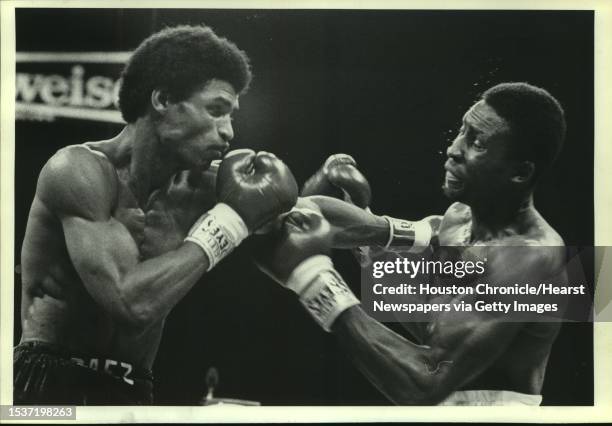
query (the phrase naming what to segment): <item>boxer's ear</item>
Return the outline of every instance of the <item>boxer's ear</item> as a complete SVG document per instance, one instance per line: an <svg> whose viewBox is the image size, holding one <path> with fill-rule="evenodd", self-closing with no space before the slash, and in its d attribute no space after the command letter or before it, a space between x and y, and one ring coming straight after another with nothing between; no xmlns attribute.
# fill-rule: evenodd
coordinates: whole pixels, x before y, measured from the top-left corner
<svg viewBox="0 0 612 426"><path fill-rule="evenodd" d="M513 175L511 179L513 183L523 184L530 181L533 177L535 172L535 164L530 161L521 161L517 166Z"/></svg>
<svg viewBox="0 0 612 426"><path fill-rule="evenodd" d="M169 102L169 98L167 94L164 90L158 89L154 89L151 93L151 104L154 110L161 114L162 114L167 110Z"/></svg>

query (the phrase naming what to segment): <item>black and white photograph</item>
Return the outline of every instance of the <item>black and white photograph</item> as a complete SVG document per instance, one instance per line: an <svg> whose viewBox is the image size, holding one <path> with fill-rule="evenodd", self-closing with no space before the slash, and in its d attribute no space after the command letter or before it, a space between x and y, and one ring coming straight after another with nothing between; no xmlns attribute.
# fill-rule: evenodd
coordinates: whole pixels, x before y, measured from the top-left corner
<svg viewBox="0 0 612 426"><path fill-rule="evenodd" d="M406 321L394 314L377 316L362 272L378 258L425 259L423 253L465 267L480 249L527 246L530 250L490 253L478 275L461 275L463 286L474 287L476 282L518 283L559 274L573 252L596 246L595 153L596 12L592 10L394 9L329 9L133 8L14 8L14 169L12 326L2 325L12 333L12 406L76 406L80 406L257 407L249 417L254 422L261 407L283 407L290 419L292 407L511 406L518 412L535 407L595 407L597 370L593 320L509 321L499 302L479 302L459 320L441 308L426 320ZM407 295L411 308L471 303L466 295ZM568 278L587 298L594 293L592 253L579 256L587 281ZM432 283L450 274L427 272Z"/></svg>

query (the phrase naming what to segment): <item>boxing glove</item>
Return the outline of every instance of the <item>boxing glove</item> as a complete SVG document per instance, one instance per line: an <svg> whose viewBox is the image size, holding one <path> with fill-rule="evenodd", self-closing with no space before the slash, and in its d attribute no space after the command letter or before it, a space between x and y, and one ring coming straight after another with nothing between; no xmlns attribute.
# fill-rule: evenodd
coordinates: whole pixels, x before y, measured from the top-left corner
<svg viewBox="0 0 612 426"><path fill-rule="evenodd" d="M259 238L259 244L255 244L255 260L261 270L285 287L297 294L301 303L320 326L329 332L335 319L345 310L360 303L335 269L329 255L332 243L331 227L325 218L317 212L306 209L294 209L283 217L280 229Z"/></svg>
<svg viewBox="0 0 612 426"><path fill-rule="evenodd" d="M364 208L369 207L371 200L371 188L365 176L357 169L355 160L350 156L346 154L336 154L329 157L321 168L312 177L307 180L302 189L301 196L321 195L325 195L343 199L352 203L359 207Z"/></svg>
<svg viewBox="0 0 612 426"><path fill-rule="evenodd" d="M296 204L298 191L297 184L289 168L273 154L263 151L256 153L251 150L243 149L229 152L222 162L217 175L217 198L219 202L227 204L243 219L249 231L253 231L265 223L275 218L280 214L289 210Z"/></svg>
<svg viewBox="0 0 612 426"><path fill-rule="evenodd" d="M195 243L202 248L209 260L209 270L225 257L251 233L260 226L292 208L297 200L297 183L287 166L273 154L265 152L256 153L251 150L244 149L230 152L223 160L216 175L217 204L197 220L185 240Z"/></svg>

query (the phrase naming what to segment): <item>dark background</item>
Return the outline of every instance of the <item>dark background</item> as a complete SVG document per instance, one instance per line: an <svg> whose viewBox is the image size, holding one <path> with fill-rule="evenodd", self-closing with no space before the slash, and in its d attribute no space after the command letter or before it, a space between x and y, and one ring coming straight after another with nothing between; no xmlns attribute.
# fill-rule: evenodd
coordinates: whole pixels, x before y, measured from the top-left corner
<svg viewBox="0 0 612 426"><path fill-rule="evenodd" d="M206 23L250 54L255 79L236 116L234 146L271 150L286 161L301 184L332 152L352 153L373 185L373 211L412 219L443 212L448 204L441 192L443 152L454 134L465 111L485 88L502 81L526 81L548 89L565 107L568 124L567 143L556 166L536 194L536 206L569 245L593 245L593 12L501 11L166 10L22 9L16 11L17 51L117 51L134 49L145 37L167 25ZM257 400L267 405L389 404L339 352L335 339L318 328L293 296L261 275L239 248L195 287L170 315L155 367L157 404L193 405L205 392L204 376L208 367L215 366L221 373L217 396ZM17 260L39 169L56 150L65 145L112 137L122 126L97 122L59 119L51 123L16 121L15 251ZM593 404L592 328L590 324L564 325L551 355L543 393L545 404L578 405ZM359 292L359 272L348 253L337 253L334 260L355 291ZM19 340L20 330L16 309L15 342ZM19 301L19 281L16 275L16 308ZM401 333L401 325L389 324Z"/></svg>

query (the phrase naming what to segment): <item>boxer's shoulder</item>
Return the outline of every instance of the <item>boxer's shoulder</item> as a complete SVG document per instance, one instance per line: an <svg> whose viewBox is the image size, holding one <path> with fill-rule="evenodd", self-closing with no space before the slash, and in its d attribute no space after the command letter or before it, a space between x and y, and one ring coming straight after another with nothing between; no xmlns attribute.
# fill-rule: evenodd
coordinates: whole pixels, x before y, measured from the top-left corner
<svg viewBox="0 0 612 426"><path fill-rule="evenodd" d="M96 212L107 212L117 198L118 185L116 170L109 160L102 154L91 149L84 145L71 145L57 151L45 164L40 174L37 187L37 197L50 208L58 213L73 214L83 213L91 217L96 216Z"/></svg>
<svg viewBox="0 0 612 426"><path fill-rule="evenodd" d="M453 202L447 209L443 216L444 224L462 224L470 221L471 217L471 208L467 205L460 202Z"/></svg>
<svg viewBox="0 0 612 426"><path fill-rule="evenodd" d="M497 238L487 245L503 247L505 249L493 251L498 254L500 264L520 264L523 270L532 269L544 274L556 271L564 264L566 255L565 245L561 236L537 213L536 215L523 223L516 224L508 231L506 236ZM492 255L488 257L492 264L496 255Z"/></svg>
<svg viewBox="0 0 612 426"><path fill-rule="evenodd" d="M565 247L564 241L554 228L533 208L529 212L519 219L507 229L506 236L498 240L496 245L513 246L538 247Z"/></svg>
<svg viewBox="0 0 612 426"><path fill-rule="evenodd" d="M563 239L559 234L537 211L534 211L535 217L529 227L527 235L532 243L541 246L565 246L565 243Z"/></svg>
<svg viewBox="0 0 612 426"><path fill-rule="evenodd" d="M99 151L94 150L84 144L78 145L70 145L60 149L50 158L44 168L49 177L68 177L81 179L86 179L92 176L99 172L106 173L110 171L114 171L114 167L106 156ZM75 176L68 176L71 174Z"/></svg>
<svg viewBox="0 0 612 426"><path fill-rule="evenodd" d="M454 234L459 232L471 222L471 210L469 206L459 202L456 202L450 205L442 217L441 222L438 228L438 234L440 237L441 244L453 245L459 242L463 237Z"/></svg>
<svg viewBox="0 0 612 426"><path fill-rule="evenodd" d="M542 217L536 212L537 215L534 221L528 226L528 230L522 236L521 244L528 247L537 248L537 250L527 250L533 255L534 251L541 267L555 270L566 263L566 254L567 254L564 240L554 228Z"/></svg>

